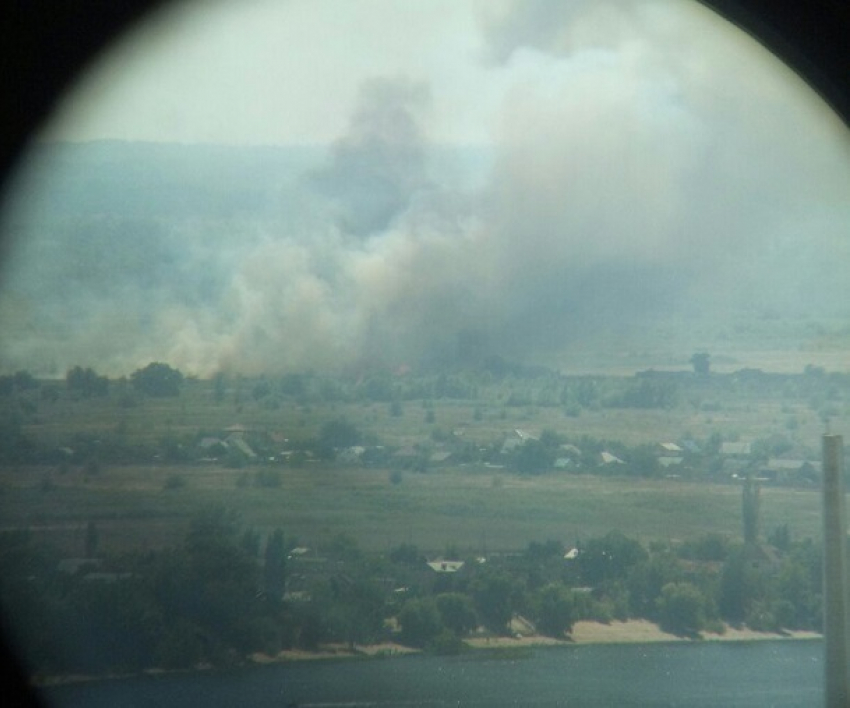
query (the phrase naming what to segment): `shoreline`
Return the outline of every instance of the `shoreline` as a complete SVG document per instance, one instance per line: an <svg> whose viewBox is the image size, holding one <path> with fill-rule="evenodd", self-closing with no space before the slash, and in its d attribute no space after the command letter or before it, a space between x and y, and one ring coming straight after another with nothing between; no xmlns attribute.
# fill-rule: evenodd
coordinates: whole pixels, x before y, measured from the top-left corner
<svg viewBox="0 0 850 708"><path fill-rule="evenodd" d="M585 646L611 644L688 643L699 642L732 642L806 640L823 639L822 633L809 630L788 630L780 632L764 632L724 625L723 634L704 632L693 638L672 634L664 631L655 623L642 619L632 619L624 621L615 620L607 624L585 620L576 622L569 637L561 639L535 634L525 634L512 636L477 636L465 638L464 645L471 651L479 651L561 646ZM382 642L376 644L351 646L344 644L328 644L315 651L296 649L283 650L274 655L256 651L246 657L245 666L256 666L313 661L342 660L371 660L420 654L424 651L392 642ZM104 681L185 673L202 673L216 670L208 665L200 665L194 668L170 670L151 668L137 673L97 675L57 675L31 678L31 684L37 688L47 688L96 681Z"/></svg>

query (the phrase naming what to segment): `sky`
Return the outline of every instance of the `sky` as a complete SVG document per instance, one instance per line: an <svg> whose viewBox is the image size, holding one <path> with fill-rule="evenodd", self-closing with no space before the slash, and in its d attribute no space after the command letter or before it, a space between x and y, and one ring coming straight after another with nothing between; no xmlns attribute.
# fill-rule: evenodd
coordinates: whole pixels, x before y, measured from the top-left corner
<svg viewBox="0 0 850 708"><path fill-rule="evenodd" d="M117 373L158 358L202 375L229 368L253 373L375 359L387 364L443 359L465 347L525 358L530 350L555 353L600 331L634 330L658 317L723 318L743 309L805 317L825 310L848 317L844 263L850 259L850 142L846 128L801 80L753 40L697 3L680 0L411 0L209 1L176 4L153 17L103 57L70 93L41 136L42 142L113 140L252 146L321 146L324 157L279 190L288 213L256 224L248 219L227 226L164 219L152 201L150 222L135 242L156 243L177 276L166 280L161 266L93 286L95 268L81 256L92 229L78 228L71 242L27 226L28 208L35 223L39 190L59 189L50 176L31 178L12 222L30 241L11 257L0 323L17 335L5 343L0 361L7 367L41 357L56 369L87 361ZM442 151L474 148L487 155L486 165L465 182L434 157ZM201 267L213 283L200 288ZM128 247L116 236L111 251ZM695 334L683 347L703 344Z"/></svg>
<svg viewBox="0 0 850 708"><path fill-rule="evenodd" d="M399 77L427 83L433 95L426 126L432 141L455 143L488 143L498 136L503 107L517 91L552 92L567 82L592 81L613 70L636 91L655 91L650 100L699 99L705 108L723 112L725 102L743 99L756 114L805 91L784 68L750 38L697 3L684 0L639 1L475 0L359 0L207 0L174 4L151 17L103 57L79 85L47 133L50 137L71 140L115 139L242 144L325 143L338 137L344 130L362 83L376 77Z"/></svg>

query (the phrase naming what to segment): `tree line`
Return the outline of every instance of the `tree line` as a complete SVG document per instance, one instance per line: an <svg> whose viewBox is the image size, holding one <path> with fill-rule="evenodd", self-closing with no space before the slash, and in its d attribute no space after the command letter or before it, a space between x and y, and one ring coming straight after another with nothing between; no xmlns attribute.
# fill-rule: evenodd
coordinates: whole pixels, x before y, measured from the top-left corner
<svg viewBox="0 0 850 708"><path fill-rule="evenodd" d="M297 541L276 530L262 537L256 530L242 526L237 515L220 506L202 510L191 519L182 542L173 547L101 558L71 574L62 571L57 553L24 531L0 533L0 596L4 617L12 619L23 657L33 674L125 672L152 667L186 668L204 664L226 666L240 663L252 652L274 653L291 648L314 650L331 641L356 645L388 640L440 652L460 651L470 634L510 635L512 619L520 615L541 634L567 640L577 620L609 621L643 617L678 635L694 637L705 631L723 632L723 622L769 631L821 628L821 549L810 540L793 541L787 528L776 529L769 544L739 543L712 533L675 546L655 542L648 547L616 531L580 542L572 550L555 541L530 543L523 553L482 557L446 549L445 557L464 560L457 572L435 573L415 546L403 543L385 554L364 553L350 537L339 535L321 549L322 558L306 562L292 551ZM85 550L95 552L98 538L95 524L88 524Z"/></svg>

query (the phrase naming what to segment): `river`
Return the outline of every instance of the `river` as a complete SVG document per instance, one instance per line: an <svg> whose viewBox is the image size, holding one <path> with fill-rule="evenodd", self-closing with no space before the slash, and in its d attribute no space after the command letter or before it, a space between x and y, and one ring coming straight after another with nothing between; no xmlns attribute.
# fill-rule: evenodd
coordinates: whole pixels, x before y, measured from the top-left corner
<svg viewBox="0 0 850 708"><path fill-rule="evenodd" d="M508 653L477 651L450 657L419 655L371 660L312 661L251 667L224 673L166 675L54 687L44 692L49 705L59 708L171 708L297 707L301 708L430 707L469 706L481 708L571 706L649 706L742 707L747 706L806 707L823 703L823 642L819 640L781 640L775 641L563 646Z"/></svg>

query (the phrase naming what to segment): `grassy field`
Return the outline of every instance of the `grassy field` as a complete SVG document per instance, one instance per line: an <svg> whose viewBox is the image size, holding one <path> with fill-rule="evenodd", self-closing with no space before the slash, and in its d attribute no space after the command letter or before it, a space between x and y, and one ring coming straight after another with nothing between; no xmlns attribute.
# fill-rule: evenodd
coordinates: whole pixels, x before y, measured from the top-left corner
<svg viewBox="0 0 850 708"><path fill-rule="evenodd" d="M224 504L239 511L245 523L263 531L279 526L305 546L320 547L341 532L352 536L364 549L381 551L403 542L411 542L434 554L451 544L470 552L520 549L533 540L557 539L566 544L615 529L644 540L679 541L714 531L736 538L741 534L741 492L739 485L713 485L675 480L640 480L554 474L524 479L494 470L447 469L424 474L406 473L399 484L392 484L386 471L309 465L285 469L281 487L272 489L240 488L237 481L244 472L217 467L117 466L87 479L78 471L54 478L51 491L42 489L43 470L4 471L0 476L0 515L6 528L28 526L71 553L81 553L87 520L97 521L103 550L155 547L178 540L194 510L209 504ZM762 526L767 531L787 522L796 537L820 535L820 497L817 491L768 488L762 491ZM179 489L164 490L166 480L177 473L186 483Z"/></svg>

